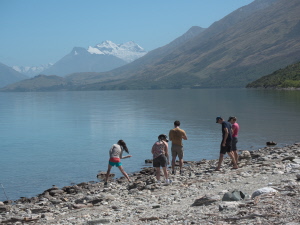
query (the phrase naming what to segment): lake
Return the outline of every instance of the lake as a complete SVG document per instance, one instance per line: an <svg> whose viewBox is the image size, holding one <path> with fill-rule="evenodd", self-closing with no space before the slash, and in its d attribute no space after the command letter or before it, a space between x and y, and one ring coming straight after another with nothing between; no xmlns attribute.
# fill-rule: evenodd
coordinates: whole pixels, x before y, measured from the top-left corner
<svg viewBox="0 0 300 225"><path fill-rule="evenodd" d="M261 90L243 89L200 89L196 90L184 89L182 90L142 90L120 91L76 92L58 92L0 93L0 154L0 201L6 200L6 195L10 200L15 200L21 197L32 197L55 185L61 187L76 183L92 181L97 181L96 174L107 169L108 155L109 148L121 138L126 142L132 158L122 160L125 171L129 173L135 172L146 166L145 159L151 159L151 148L160 133L168 134L175 120L181 120L181 128L187 132L188 140L184 141L185 155L184 160L218 159L221 137L221 125L215 123L215 117L220 116L227 120L228 116L237 116L240 129L238 148L244 150L253 150L265 147L266 141L276 141L280 147L300 141L300 91ZM118 169L112 168L117 177L121 175Z"/></svg>

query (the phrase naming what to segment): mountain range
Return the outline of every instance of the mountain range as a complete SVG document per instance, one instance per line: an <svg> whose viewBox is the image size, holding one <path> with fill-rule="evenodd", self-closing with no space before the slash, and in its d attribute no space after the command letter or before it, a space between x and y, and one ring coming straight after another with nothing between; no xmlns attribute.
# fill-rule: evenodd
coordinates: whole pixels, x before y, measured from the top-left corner
<svg viewBox="0 0 300 225"><path fill-rule="evenodd" d="M29 77L33 77L39 74L50 75L54 74L56 75L63 76L74 73L83 72L101 72L108 71L131 62L144 55L147 53L144 49L134 42L130 41L123 44L116 44L111 41L106 40L99 44L94 47L89 46L87 49L80 47L74 47L72 51L57 62L55 64L49 63L45 65L37 66L15 66L11 67L16 71L10 70L6 70L6 73L1 73L2 78L0 83L0 87L3 87L7 85L24 79L28 79ZM20 73L27 76L20 76ZM20 72L16 74L15 71Z"/></svg>
<svg viewBox="0 0 300 225"><path fill-rule="evenodd" d="M25 75L29 77L33 77L39 74L53 65L52 63L48 63L48 64L37 66L12 66L12 69L16 70L16 71Z"/></svg>
<svg viewBox="0 0 300 225"><path fill-rule="evenodd" d="M123 44L116 44L110 41L105 41L100 44L98 44L94 47L90 46L86 49L81 47L74 47L72 51L67 55L61 59L52 66L42 72L42 74L47 75L56 75L63 76L74 73L85 72L103 72L111 70L124 65L135 60L140 57L147 53L144 49L134 42L133 41L127 42Z"/></svg>
<svg viewBox="0 0 300 225"><path fill-rule="evenodd" d="M80 89L92 90L105 89L138 89L173 88L209 88L232 87L243 87L247 84L263 76L297 61L300 59L300 1L294 0L287 1L281 0L256 0L250 4L236 10L219 21L216 22L192 39L169 51L165 51L161 48L148 53L148 54L132 63L126 65L113 70L105 74L120 79L109 82L94 82L88 85L81 85ZM103 73L99 76L106 77ZM164 49L169 47L165 45Z"/></svg>
<svg viewBox="0 0 300 225"><path fill-rule="evenodd" d="M233 87L244 87L249 83L263 76L300 60L300 0L256 0L251 3L234 11L222 19L214 23L208 28L193 27L186 33L169 44L149 52L145 55L132 62L109 71L98 73L77 73L66 76L64 82L68 85L57 85L51 90L94 90L117 89L150 89L173 88L210 88ZM2 90L25 90L21 82L7 87Z"/></svg>

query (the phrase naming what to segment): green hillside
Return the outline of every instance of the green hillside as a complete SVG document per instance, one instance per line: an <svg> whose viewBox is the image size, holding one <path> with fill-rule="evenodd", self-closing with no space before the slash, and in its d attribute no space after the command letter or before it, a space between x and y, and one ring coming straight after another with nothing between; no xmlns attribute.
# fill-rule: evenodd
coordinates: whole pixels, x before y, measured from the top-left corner
<svg viewBox="0 0 300 225"><path fill-rule="evenodd" d="M264 76L257 80L251 83L250 83L245 87L250 88L300 88L300 62L294 64L290 65L283 69L280 69L276 71L271 74Z"/></svg>

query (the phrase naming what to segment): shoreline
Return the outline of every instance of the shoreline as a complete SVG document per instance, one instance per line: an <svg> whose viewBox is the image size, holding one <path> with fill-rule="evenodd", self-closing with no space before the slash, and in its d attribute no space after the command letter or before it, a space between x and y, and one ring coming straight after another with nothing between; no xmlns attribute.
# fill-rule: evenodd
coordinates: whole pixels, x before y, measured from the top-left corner
<svg viewBox="0 0 300 225"><path fill-rule="evenodd" d="M137 172L129 175L133 181L129 184L124 177L113 179L106 188L103 182L85 182L71 186L66 186L62 188L52 187L36 197L24 198L11 202L0 202L0 223L7 224L23 223L32 224L161 224L264 224L284 223L299 224L300 218L300 143L282 147L271 146L251 151L242 151L240 155L239 169L231 170L229 157L224 158L221 171L214 171L217 160L186 161L183 175L170 175L173 184L157 184L152 167L146 167ZM230 194L235 189L245 195L243 199L236 201L222 201L225 195ZM268 188L274 191L251 198L252 194L257 190L262 188Z"/></svg>

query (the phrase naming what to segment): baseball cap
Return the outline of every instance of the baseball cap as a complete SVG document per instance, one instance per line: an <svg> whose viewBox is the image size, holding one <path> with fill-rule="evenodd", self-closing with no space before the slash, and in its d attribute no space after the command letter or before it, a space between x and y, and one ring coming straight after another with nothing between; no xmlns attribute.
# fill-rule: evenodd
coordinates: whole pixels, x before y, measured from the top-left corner
<svg viewBox="0 0 300 225"><path fill-rule="evenodd" d="M216 118L216 122L217 124L219 120L223 118L219 116L217 117Z"/></svg>

